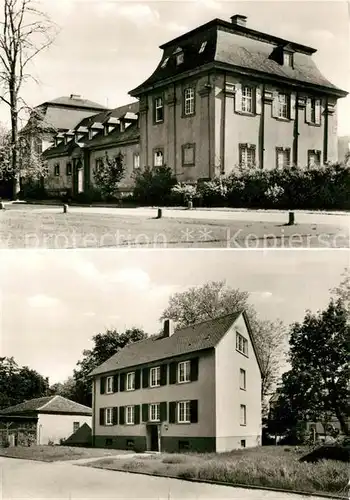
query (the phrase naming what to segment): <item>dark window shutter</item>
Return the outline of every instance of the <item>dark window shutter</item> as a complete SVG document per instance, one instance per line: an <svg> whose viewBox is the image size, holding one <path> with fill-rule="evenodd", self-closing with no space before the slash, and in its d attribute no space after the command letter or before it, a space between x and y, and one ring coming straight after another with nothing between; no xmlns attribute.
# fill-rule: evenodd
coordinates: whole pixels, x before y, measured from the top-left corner
<svg viewBox="0 0 350 500"><path fill-rule="evenodd" d="M113 392L118 392L118 374L117 374L113 376Z"/></svg>
<svg viewBox="0 0 350 500"><path fill-rule="evenodd" d="M113 425L117 425L118 423L118 407L114 407L113 410Z"/></svg>
<svg viewBox="0 0 350 500"><path fill-rule="evenodd" d="M123 392L125 389L125 381L126 375L127 374L124 373L120 374L120 392Z"/></svg>
<svg viewBox="0 0 350 500"><path fill-rule="evenodd" d="M164 364L160 366L160 385L163 386L167 384L167 364Z"/></svg>
<svg viewBox="0 0 350 500"><path fill-rule="evenodd" d="M121 406L119 409L119 423L120 425L124 425L125 421L125 407Z"/></svg>
<svg viewBox="0 0 350 500"><path fill-rule="evenodd" d="M141 373L140 369L137 369L135 372L135 389L140 389L140 383Z"/></svg>
<svg viewBox="0 0 350 500"><path fill-rule="evenodd" d="M105 419L104 414L105 416L104 408L100 408L99 417L99 425L104 425L105 421Z"/></svg>
<svg viewBox="0 0 350 500"><path fill-rule="evenodd" d="M176 362L172 362L169 366L169 383L171 384L175 384L177 381L177 364Z"/></svg>
<svg viewBox="0 0 350 500"><path fill-rule="evenodd" d="M142 420L143 422L147 422L149 419L149 413L148 404L142 404Z"/></svg>
<svg viewBox="0 0 350 500"><path fill-rule="evenodd" d="M176 423L176 406L177 406L176 402L169 402L169 423Z"/></svg>
<svg viewBox="0 0 350 500"><path fill-rule="evenodd" d="M143 388L147 388L149 385L149 368L144 368L142 371L142 386Z"/></svg>
<svg viewBox="0 0 350 500"><path fill-rule="evenodd" d="M191 423L197 423L198 421L198 400L192 400L190 403L190 419Z"/></svg>
<svg viewBox="0 0 350 500"><path fill-rule="evenodd" d="M160 405L160 421L162 422L167 420L167 403L165 402L161 402Z"/></svg>
<svg viewBox="0 0 350 500"><path fill-rule="evenodd" d="M134 410L134 422L136 425L140 423L140 405L135 405Z"/></svg>
<svg viewBox="0 0 350 500"><path fill-rule="evenodd" d="M100 394L104 394L105 392L106 377L101 377L100 382Z"/></svg>
<svg viewBox="0 0 350 500"><path fill-rule="evenodd" d="M199 358L197 357L198 358L191 359L190 368L190 380L193 381L197 381L198 379L198 366Z"/></svg>

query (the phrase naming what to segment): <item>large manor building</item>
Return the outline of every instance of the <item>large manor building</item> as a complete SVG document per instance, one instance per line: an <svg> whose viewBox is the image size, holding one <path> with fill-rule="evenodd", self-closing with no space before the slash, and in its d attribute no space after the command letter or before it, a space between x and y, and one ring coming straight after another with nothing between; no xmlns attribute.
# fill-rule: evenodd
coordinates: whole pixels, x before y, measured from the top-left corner
<svg viewBox="0 0 350 500"><path fill-rule="evenodd" d="M166 165L171 167L179 182L194 181L228 174L239 165L254 165L266 169L291 165L305 166L337 161L337 100L348 95L321 74L313 59L316 49L248 28L246 16L236 15L231 18L231 22L215 19L162 45L162 54L159 64L151 76L129 94L138 101L112 110L103 109L80 117L74 126L55 135L54 144L43 153L48 162L50 175L46 180L46 187L52 189L72 189L74 193L82 192L94 184L94 166L107 155L113 157L120 151L124 156L126 174L122 184L127 189L132 186L132 172L136 167Z"/></svg>

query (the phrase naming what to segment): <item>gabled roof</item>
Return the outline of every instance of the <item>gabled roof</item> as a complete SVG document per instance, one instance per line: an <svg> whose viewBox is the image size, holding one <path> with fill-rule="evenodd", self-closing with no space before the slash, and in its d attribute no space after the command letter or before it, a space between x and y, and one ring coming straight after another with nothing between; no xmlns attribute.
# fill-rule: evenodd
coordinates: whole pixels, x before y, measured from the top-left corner
<svg viewBox="0 0 350 500"><path fill-rule="evenodd" d="M107 109L106 107L98 103L91 101L87 99L82 99L80 96L72 95L70 96L62 96L49 101L42 104L47 105L55 105L67 107L75 107L92 109L99 110Z"/></svg>
<svg viewBox="0 0 350 500"><path fill-rule="evenodd" d="M126 368L158 361L164 359L178 356L208 349L215 347L233 324L244 311L238 311L231 314L205 321L176 331L169 337L150 337L144 340L130 344L119 351L114 355L91 372L92 376Z"/></svg>
<svg viewBox="0 0 350 500"><path fill-rule="evenodd" d="M161 46L164 51L161 61L152 75L142 84L129 93L133 96L139 96L144 91L161 86L163 82L185 77L190 73L201 68L214 68L241 73L245 71L257 77L303 86L316 86L327 93L343 97L348 94L334 85L321 74L311 57L315 49L287 40L218 19L215 19ZM287 48L294 52L294 61L293 68L284 66L269 58L276 47ZM184 62L177 66L174 50L180 48L184 51ZM203 42L207 42L203 52L198 53Z"/></svg>
<svg viewBox="0 0 350 500"><path fill-rule="evenodd" d="M32 399L16 405L4 409L0 411L0 415L10 415L34 413L52 413L77 414L92 415L92 410L88 407L80 404L58 395L54 396L50 396Z"/></svg>

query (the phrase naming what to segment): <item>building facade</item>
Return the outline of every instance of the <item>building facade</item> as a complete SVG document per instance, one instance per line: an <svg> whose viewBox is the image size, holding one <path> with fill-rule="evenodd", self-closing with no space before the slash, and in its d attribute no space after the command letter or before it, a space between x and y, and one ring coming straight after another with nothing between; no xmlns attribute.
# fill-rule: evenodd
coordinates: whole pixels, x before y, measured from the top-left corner
<svg viewBox="0 0 350 500"><path fill-rule="evenodd" d="M270 169L276 166L298 165L303 167L337 160L337 99L348 94L337 88L321 74L311 57L317 50L296 43L250 29L246 25L246 16L235 15L231 19L231 23L216 19L162 45L163 54L157 69L145 82L129 93L140 100L140 138L141 164L150 165L166 164L172 167L179 181L191 181L229 173L238 165L250 166L254 164L262 168Z"/></svg>
<svg viewBox="0 0 350 500"><path fill-rule="evenodd" d="M39 445L58 444L68 438L84 424L91 426L92 416L92 409L67 399L61 396L56 395L32 399L0 411L0 437L4 442L5 438L12 445L28 445L35 444Z"/></svg>
<svg viewBox="0 0 350 500"><path fill-rule="evenodd" d="M175 452L185 450L222 452L238 448L256 446L261 443L261 370L245 313L238 312L172 332L171 322L165 321L163 334L127 346L92 372L93 382L93 414L92 437L94 446L98 447Z"/></svg>

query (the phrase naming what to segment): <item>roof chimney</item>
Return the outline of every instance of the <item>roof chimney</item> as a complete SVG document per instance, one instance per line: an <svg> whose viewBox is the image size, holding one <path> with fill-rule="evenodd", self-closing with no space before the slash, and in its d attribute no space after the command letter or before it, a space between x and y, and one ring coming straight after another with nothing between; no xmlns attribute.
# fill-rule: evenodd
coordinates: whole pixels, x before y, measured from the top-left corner
<svg viewBox="0 0 350 500"><path fill-rule="evenodd" d="M248 17L241 15L237 14L233 16L232 15L230 19L231 19L232 24L240 26L246 26L247 18Z"/></svg>
<svg viewBox="0 0 350 500"><path fill-rule="evenodd" d="M81 95L73 94L71 94L70 97L72 99L81 99Z"/></svg>
<svg viewBox="0 0 350 500"><path fill-rule="evenodd" d="M167 319L164 321L163 332L163 337L169 337L173 334L174 330L173 326L173 322L171 319Z"/></svg>

